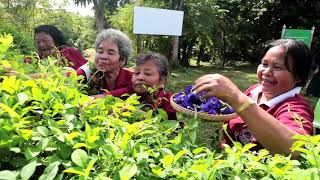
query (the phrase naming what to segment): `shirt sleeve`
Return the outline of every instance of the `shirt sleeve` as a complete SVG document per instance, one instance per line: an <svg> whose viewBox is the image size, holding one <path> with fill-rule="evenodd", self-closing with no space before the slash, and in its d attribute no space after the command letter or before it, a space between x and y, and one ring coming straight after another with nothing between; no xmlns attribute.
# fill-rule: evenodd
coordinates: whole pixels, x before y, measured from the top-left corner
<svg viewBox="0 0 320 180"><path fill-rule="evenodd" d="M74 68L72 69L77 69L81 67L82 65L86 64L87 60L83 57L79 50L75 49L77 48L70 47L68 47L64 49L63 48L61 52L66 59L68 59L68 61L72 62L72 65L70 67Z"/></svg>
<svg viewBox="0 0 320 180"><path fill-rule="evenodd" d="M276 118L285 125L292 130L300 134L312 134L312 128L313 114L312 110L309 106L304 103L289 103L284 105L279 108L280 109L277 113Z"/></svg>

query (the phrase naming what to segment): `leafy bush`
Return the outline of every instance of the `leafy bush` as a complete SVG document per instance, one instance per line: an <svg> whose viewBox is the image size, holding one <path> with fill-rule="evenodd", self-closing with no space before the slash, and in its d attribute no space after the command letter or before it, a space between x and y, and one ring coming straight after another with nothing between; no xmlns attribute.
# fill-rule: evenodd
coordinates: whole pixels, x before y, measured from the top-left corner
<svg viewBox="0 0 320 180"><path fill-rule="evenodd" d="M20 31L11 26L10 26L3 24L0 27L0 34L10 34L14 36L15 37L13 41L14 45L15 43L14 49L18 49L24 54L31 54L35 49L32 37L29 36L31 35L25 34L24 34Z"/></svg>
<svg viewBox="0 0 320 180"><path fill-rule="evenodd" d="M39 71L50 72L45 79L35 79L1 76L0 95L0 177L8 179L129 179L226 179L319 179L320 147L320 136L297 136L293 149L301 152L301 160L291 160L289 156L276 155L272 156L265 149L255 153L248 150L255 144L248 144L244 146L235 142L233 147L226 146L222 152L214 151L198 146L190 134L191 130L197 126L196 121L187 121L184 128L180 128L178 121L168 121L166 113L160 109L156 115L151 111L144 113L139 112L139 105L138 96L133 95L124 100L108 96L107 98L90 101L90 98L79 91L83 87L78 84L78 77L73 73L70 78L64 77L62 69L52 66L43 66L39 63ZM8 38L0 38L0 62L4 62L7 53L12 39ZM17 56L11 56L5 62L15 63ZM15 70L22 72L23 66L14 66ZM1 70L5 70L3 65Z"/></svg>

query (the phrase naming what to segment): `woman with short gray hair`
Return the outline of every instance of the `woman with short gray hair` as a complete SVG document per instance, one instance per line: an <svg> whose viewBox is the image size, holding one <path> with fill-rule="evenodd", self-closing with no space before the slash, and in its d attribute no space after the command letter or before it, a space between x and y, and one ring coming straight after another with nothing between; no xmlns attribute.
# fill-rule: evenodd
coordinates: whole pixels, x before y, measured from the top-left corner
<svg viewBox="0 0 320 180"><path fill-rule="evenodd" d="M107 39L108 39L114 42L118 46L119 52L121 59L125 61L125 65L127 63L132 50L132 43L128 36L122 32L121 31L110 28L111 29L104 30L96 36L95 47L96 51L97 51L101 42Z"/></svg>
<svg viewBox="0 0 320 180"><path fill-rule="evenodd" d="M148 52L144 54L137 55L136 60L136 65L132 79L132 83L134 92L141 96L139 100L142 104L147 105L153 109L161 108L165 110L168 114L168 119L176 119L176 112L171 106L169 101L172 94L171 92L164 92L164 86L167 81L169 73L169 65L168 61L166 57L158 53L152 52ZM153 89L150 91L148 90Z"/></svg>
<svg viewBox="0 0 320 180"><path fill-rule="evenodd" d="M77 71L77 75L82 75L86 77L86 81L89 86L88 94L95 98L102 98L107 95L111 95L119 97L123 94L133 92L132 88L131 79L133 73L123 68L127 63L131 53L132 48L131 41L126 34L118 30L112 29L107 29L99 33L96 38L95 45L96 54L94 60L94 65L91 66L88 64L79 68Z"/></svg>

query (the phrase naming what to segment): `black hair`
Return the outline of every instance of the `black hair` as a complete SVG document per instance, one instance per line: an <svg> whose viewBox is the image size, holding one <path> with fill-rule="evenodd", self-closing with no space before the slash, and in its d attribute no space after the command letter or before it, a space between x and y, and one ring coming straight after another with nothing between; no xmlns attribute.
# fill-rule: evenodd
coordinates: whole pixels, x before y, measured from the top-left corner
<svg viewBox="0 0 320 180"><path fill-rule="evenodd" d="M39 25L41 26L37 26L34 30L34 34L40 33L43 32L49 34L52 38L56 46L59 47L67 44L66 43L65 37L64 37L62 32L56 27L52 25Z"/></svg>
<svg viewBox="0 0 320 180"><path fill-rule="evenodd" d="M291 39L279 39L274 41L273 41L266 46L263 52L262 56L263 58L268 51L268 50L274 47L278 46L284 48L286 52L285 57L285 65L288 70L292 73L295 79L300 81L295 85L298 86L302 86L302 87L306 85L310 73L312 61L310 51L308 47L303 42ZM289 57L291 58L292 62L289 62Z"/></svg>

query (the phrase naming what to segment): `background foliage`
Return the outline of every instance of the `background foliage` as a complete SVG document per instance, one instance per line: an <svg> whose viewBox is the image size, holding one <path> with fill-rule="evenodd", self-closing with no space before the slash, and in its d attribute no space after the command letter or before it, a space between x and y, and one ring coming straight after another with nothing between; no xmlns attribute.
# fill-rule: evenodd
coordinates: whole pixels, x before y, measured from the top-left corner
<svg viewBox="0 0 320 180"><path fill-rule="evenodd" d="M296 141L291 149L301 153L299 160L293 160L290 155L270 155L268 151L264 149L257 152L249 151L255 144L242 145L235 141L232 147L226 145L223 150L209 144L198 143L197 139L201 120L190 117L176 121L167 119L167 114L161 109L154 112L150 111L142 114L137 95L133 95L124 100L110 96L92 101L88 96L82 93L83 85L78 82L80 77L73 74L69 77L65 77L65 73L62 68L54 66L56 59L43 60L33 63L24 65L21 61L22 55L12 49L13 36L0 36L0 159L0 179L38 179L42 180L63 179L113 179L117 180L140 179L289 179L303 179L318 180L320 176L320 135L314 136L295 136ZM32 79L23 73L39 72L48 74L45 78ZM18 71L17 76L5 76L8 70ZM179 126L183 121L184 127Z"/></svg>
<svg viewBox="0 0 320 180"><path fill-rule="evenodd" d="M190 65L190 60L193 59L197 61L196 65L200 65L200 62L209 62L220 65L236 64L236 61L255 63L259 61L260 56L262 49L267 42L271 40L280 38L281 30L284 23L289 28L298 28L311 29L314 25L316 29L311 50L314 53L318 52L319 46L319 39L320 3L316 0L293 1L275 0L262 1L258 0L179 0L99 0L101 1L73 0L80 5L87 5L91 2L97 3L94 5L104 7L104 23L103 27L111 27L120 29L128 34L132 39L134 43L134 47L137 48L137 36L132 34L133 24L133 9L134 5L180 10L184 11L183 35L180 39L178 57L180 64L185 66ZM83 17L76 14L66 12L60 9L53 9L53 1L35 0L18 0L12 1L0 0L0 6L1 24L0 31L14 34L16 38L15 42L25 53L34 49L31 45L33 34L33 29L36 25L43 24L54 24L63 30L70 44L82 50L92 47L95 38L97 23L94 17ZM171 57L172 42L172 38L167 36L150 36L140 35L141 51L151 50L160 52L164 54L169 58Z"/></svg>

